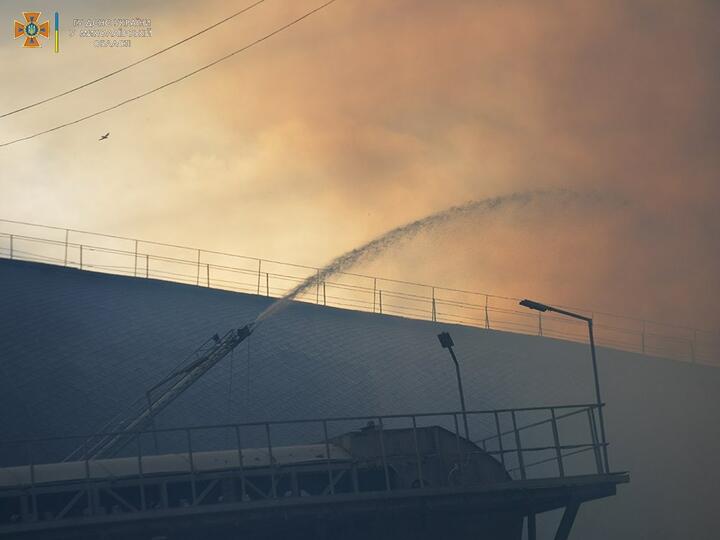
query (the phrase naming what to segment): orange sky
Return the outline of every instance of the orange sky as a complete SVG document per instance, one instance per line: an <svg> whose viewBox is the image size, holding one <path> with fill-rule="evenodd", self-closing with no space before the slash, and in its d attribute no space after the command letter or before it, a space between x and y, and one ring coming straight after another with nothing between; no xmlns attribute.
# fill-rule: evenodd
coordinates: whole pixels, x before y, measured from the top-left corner
<svg viewBox="0 0 720 540"><path fill-rule="evenodd" d="M92 230L317 265L387 229L453 204L518 190L553 187L606 192L628 201L623 207L542 209L462 222L413 241L364 268L380 275L544 300L717 329L720 319L713 301L720 296L719 209L720 121L720 5L712 1L668 1L600 2L339 0L335 5L251 51L175 87L88 122L0 150L0 217ZM0 39L0 63L6 74L0 94L0 112L88 80L163 47L245 5L236 1L174 2L95 1L90 9L78 1L55 2L65 23L76 17L151 17L154 37L124 50L93 49L89 41L62 35L63 53L20 49L10 32L26 3L12 0L0 6L8 31ZM175 77L262 35L322 2L271 0L245 16L132 71L48 105L0 121L0 143L105 107ZM100 144L96 138L109 130L112 138Z"/></svg>

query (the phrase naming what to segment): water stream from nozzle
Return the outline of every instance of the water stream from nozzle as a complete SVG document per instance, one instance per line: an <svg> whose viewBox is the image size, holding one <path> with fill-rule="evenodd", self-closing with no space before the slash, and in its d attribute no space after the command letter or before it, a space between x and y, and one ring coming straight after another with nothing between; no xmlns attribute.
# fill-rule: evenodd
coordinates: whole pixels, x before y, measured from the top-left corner
<svg viewBox="0 0 720 540"><path fill-rule="evenodd" d="M549 189L516 192L505 195L469 202L440 211L393 229L360 246L337 257L324 267L291 290L264 310L255 320L256 326L270 317L279 313L293 300L299 295L336 274L345 271L359 263L371 260L402 241L408 240L422 232L426 232L448 222L459 218L499 211L511 206L520 207L539 202L551 202L569 203L585 201L596 202L600 196L594 192L577 192L565 189Z"/></svg>

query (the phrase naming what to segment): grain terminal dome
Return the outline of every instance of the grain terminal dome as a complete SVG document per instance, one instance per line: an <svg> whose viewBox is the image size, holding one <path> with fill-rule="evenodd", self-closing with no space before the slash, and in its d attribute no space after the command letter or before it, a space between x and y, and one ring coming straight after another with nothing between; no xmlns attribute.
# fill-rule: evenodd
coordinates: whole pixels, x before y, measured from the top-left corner
<svg viewBox="0 0 720 540"><path fill-rule="evenodd" d="M295 303L283 313L266 321L234 354L212 370L157 418L161 427L240 422L456 409L455 380L435 336L440 329L450 329L462 360L469 409L588 401L591 391L585 345L558 340ZM130 278L24 262L0 260L0 357L0 423L5 441L86 433L101 425L210 336L253 320L273 299L164 282ZM675 531L691 538L710 538L704 524L714 517L714 498L711 494L720 479L711 461L720 450L720 437L709 426L715 425L720 378L717 369L604 348L599 350L613 468L633 471L633 482L615 500L593 503L593 512L579 513L575 534L587 539L663 536L659 531ZM0 453L1 465L12 465L13 451L5 445ZM51 454L56 450L49 443L36 451ZM708 495L687 500L691 490Z"/></svg>

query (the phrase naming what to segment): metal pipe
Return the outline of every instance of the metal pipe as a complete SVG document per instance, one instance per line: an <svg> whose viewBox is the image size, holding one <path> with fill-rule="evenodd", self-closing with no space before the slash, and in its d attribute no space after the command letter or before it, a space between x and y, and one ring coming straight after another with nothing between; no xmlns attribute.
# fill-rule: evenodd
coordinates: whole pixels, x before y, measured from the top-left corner
<svg viewBox="0 0 720 540"><path fill-rule="evenodd" d="M389 471L385 449L383 430L383 426L382 417L378 417L379 429L379 439L381 451L381 457L384 471L386 487L386 491L391 491L391 485L389 475Z"/></svg>
<svg viewBox="0 0 720 540"><path fill-rule="evenodd" d="M241 438L239 425L234 425L238 454L241 488L241 498L243 502L246 501L247 497L245 481L245 476L243 459Z"/></svg>
<svg viewBox="0 0 720 540"><path fill-rule="evenodd" d="M193 455L190 428L185 430L186 433L188 449L188 456L190 464L191 482L192 506L195 506L197 499L197 493L194 462Z"/></svg>
<svg viewBox="0 0 720 540"><path fill-rule="evenodd" d="M594 338L593 323L593 318L537 302L528 299L524 299L519 302L520 305L541 312L550 311L571 317L580 320L585 321L588 325L589 341L591 352L593 373L596 401L602 441L604 464L604 472L609 474L609 464L603 410L603 403L601 398Z"/></svg>
<svg viewBox="0 0 720 540"><path fill-rule="evenodd" d="M454 428L455 426L456 443L458 455L458 463L460 478L462 478L463 474L463 466L464 458L461 444L460 440L458 419L456 414L453 414Z"/></svg>
<svg viewBox="0 0 720 540"><path fill-rule="evenodd" d="M28 458L30 466L31 497L32 505L32 511L33 519L36 520L38 519L38 507L37 494L35 489L35 469L34 456L32 450L32 446L27 443L26 448L28 454Z"/></svg>
<svg viewBox="0 0 720 540"><path fill-rule="evenodd" d="M327 423L326 419L322 421L323 427L325 446L326 457L327 467L329 486L329 490L332 495L335 493L334 488L334 480L331 465L330 448L328 434Z"/></svg>
<svg viewBox="0 0 720 540"><path fill-rule="evenodd" d="M270 428L270 424L266 422L265 425L268 448L268 453L270 470L271 482L271 493L273 498L277 498L276 486L275 477L275 470L274 459L272 449L271 437Z"/></svg>
<svg viewBox="0 0 720 540"><path fill-rule="evenodd" d="M554 442L556 450L556 456L558 467L559 475L561 478L565 476L564 471L564 466L562 457L562 452L560 446L559 434L557 424L557 420L554 407L550 409L551 414L552 428Z"/></svg>
<svg viewBox="0 0 720 540"><path fill-rule="evenodd" d="M140 481L139 483L141 508L143 511L146 510L146 500L145 491L144 474L142 456L142 449L141 438L137 437L136 439L138 454L137 458L138 470Z"/></svg>
<svg viewBox="0 0 720 540"><path fill-rule="evenodd" d="M504 454L505 456L503 445L502 436L499 418L499 413L495 410L494 415L495 423L497 432L497 436L499 444L499 448L501 460L503 467L505 467L505 461Z"/></svg>
<svg viewBox="0 0 720 540"><path fill-rule="evenodd" d="M469 427L468 428L467 414L463 389L462 380L459 363L455 354L452 346L447 346L455 366L457 380L461 406L465 435L466 439L470 440Z"/></svg>
<svg viewBox="0 0 720 540"><path fill-rule="evenodd" d="M587 408L588 423L593 447L593 452L595 457L596 465L596 469L598 474L603 474L603 463L601 457L598 439L597 429L594 415L593 408Z"/></svg>
<svg viewBox="0 0 720 540"><path fill-rule="evenodd" d="M511 414L514 431L515 435L516 449L521 477L522 481L526 479L526 474L523 457L522 450L521 441L519 431L517 428L516 416L515 411L512 411Z"/></svg>
<svg viewBox="0 0 720 540"><path fill-rule="evenodd" d="M609 465L607 443L604 420L603 407L603 403L601 397L598 373L592 318L587 320L588 325L590 345L591 350L596 398L598 410L598 417L600 426L604 464L604 471L607 475L609 472Z"/></svg>
<svg viewBox="0 0 720 540"><path fill-rule="evenodd" d="M412 416L413 433L416 456L418 468L418 473L419 487L422 488L424 487L424 483L422 461L421 457L417 432L417 426L416 417Z"/></svg>

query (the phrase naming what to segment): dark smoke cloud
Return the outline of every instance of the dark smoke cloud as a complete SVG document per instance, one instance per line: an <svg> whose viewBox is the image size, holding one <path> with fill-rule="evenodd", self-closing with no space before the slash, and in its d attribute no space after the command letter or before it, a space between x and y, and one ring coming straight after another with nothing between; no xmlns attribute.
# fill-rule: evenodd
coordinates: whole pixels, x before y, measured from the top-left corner
<svg viewBox="0 0 720 540"><path fill-rule="evenodd" d="M424 234L364 266L382 275L515 296L535 296L549 301L716 329L720 323L715 301L720 295L719 213L720 187L720 3L713 1L610 0L601 2L506 0L395 0L345 1L233 63L93 124L1 154L0 213L8 217L151 238L316 265L396 227L464 201L545 188L618 193L631 202L635 211L506 212L476 224L445 225L441 243ZM317 4L305 1L269 3L248 18L113 85L3 125L10 136L119 100L200 64ZM60 90L61 81L79 82L123 60L67 41L63 58L35 55L19 63L16 49L0 48L2 61L13 62L15 74L0 97L5 106L21 104L27 96ZM133 54L148 52L217 19L227 3L209 0L202 15L191 2L135 3L126 9L154 18L157 41L140 44ZM111 129L114 143L100 148L87 142ZM32 173L38 155L55 174L46 178ZM41 71L47 74L47 86L29 89L25 83Z"/></svg>

